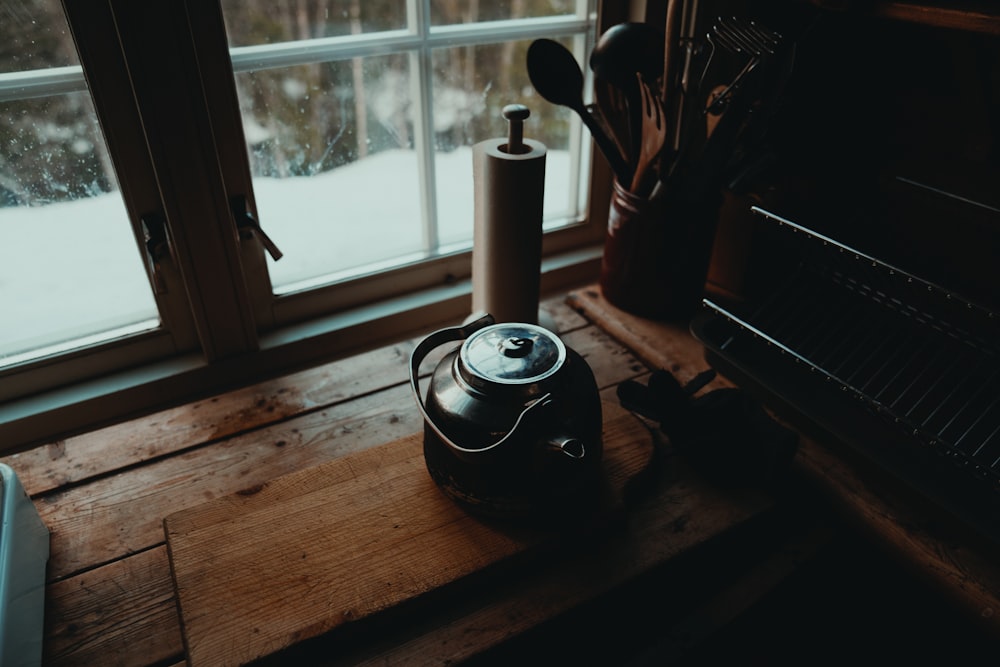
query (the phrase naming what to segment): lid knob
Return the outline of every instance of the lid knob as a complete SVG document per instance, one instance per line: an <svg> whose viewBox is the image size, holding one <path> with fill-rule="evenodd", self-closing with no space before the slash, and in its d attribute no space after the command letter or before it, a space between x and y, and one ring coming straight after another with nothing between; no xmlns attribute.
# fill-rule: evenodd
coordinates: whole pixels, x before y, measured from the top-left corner
<svg viewBox="0 0 1000 667"><path fill-rule="evenodd" d="M510 337L503 340L500 345L500 351L505 357L512 358L522 358L530 354L533 348L533 341L531 338L519 337Z"/></svg>
<svg viewBox="0 0 1000 667"><path fill-rule="evenodd" d="M463 378L473 387L483 390L494 385L533 385L555 374L565 363L567 354L565 346L556 335L537 325L526 323L501 323L486 327L470 335L460 349L458 359Z"/></svg>

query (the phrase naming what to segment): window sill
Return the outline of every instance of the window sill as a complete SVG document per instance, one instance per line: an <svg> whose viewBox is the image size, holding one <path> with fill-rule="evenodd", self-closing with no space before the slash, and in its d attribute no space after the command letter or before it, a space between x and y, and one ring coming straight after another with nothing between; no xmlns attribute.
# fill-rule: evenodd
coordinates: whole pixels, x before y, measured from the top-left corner
<svg viewBox="0 0 1000 667"><path fill-rule="evenodd" d="M426 333L429 329L459 322L470 313L471 280L463 280L264 333L259 351L207 364L200 354L186 354L82 383L63 386L40 394L0 405L0 453L14 452L216 392ZM542 259L542 294L593 281L598 273L602 249L597 245Z"/></svg>

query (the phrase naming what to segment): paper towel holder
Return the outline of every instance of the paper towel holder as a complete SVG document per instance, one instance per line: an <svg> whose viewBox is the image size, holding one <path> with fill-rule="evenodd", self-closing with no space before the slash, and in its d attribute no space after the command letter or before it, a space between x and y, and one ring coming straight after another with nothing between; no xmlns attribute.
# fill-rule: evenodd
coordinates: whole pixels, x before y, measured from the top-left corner
<svg viewBox="0 0 1000 667"><path fill-rule="evenodd" d="M473 282L472 317L481 312L488 312L499 321L515 321L539 325L554 331L554 319L539 309L540 269L546 150L544 144L524 137L524 123L532 113L524 104L511 103L504 106L500 112L506 123L506 136L480 142L473 147L473 176L475 188L475 216L473 254Z"/></svg>
<svg viewBox="0 0 1000 667"><path fill-rule="evenodd" d="M508 121L508 142L502 149L511 154L522 154L530 152L531 148L523 143L524 134L523 129L524 121L530 117L530 109L525 105L513 103L504 106L501 112L503 117ZM556 322L548 312L539 309L537 324L551 331L556 332Z"/></svg>

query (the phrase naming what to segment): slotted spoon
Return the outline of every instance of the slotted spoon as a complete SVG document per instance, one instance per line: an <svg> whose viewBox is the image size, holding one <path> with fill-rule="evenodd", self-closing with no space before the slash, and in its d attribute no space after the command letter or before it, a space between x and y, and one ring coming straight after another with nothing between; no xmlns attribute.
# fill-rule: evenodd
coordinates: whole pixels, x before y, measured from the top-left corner
<svg viewBox="0 0 1000 667"><path fill-rule="evenodd" d="M633 177L629 188L630 192L638 196L646 196L650 188L650 171L655 165L666 143L668 132L663 103L658 94L653 91L641 75L637 73L638 87L641 94L641 140Z"/></svg>

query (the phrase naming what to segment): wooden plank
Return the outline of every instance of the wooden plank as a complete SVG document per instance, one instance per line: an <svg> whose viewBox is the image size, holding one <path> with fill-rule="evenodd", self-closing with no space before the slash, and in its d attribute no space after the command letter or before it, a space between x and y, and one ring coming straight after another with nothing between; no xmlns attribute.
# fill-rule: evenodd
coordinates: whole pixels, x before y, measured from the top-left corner
<svg viewBox="0 0 1000 667"><path fill-rule="evenodd" d="M591 326L562 336L565 343L581 355L587 362L594 374L599 388L604 388L616 385L625 380L647 372L648 370L636 356L598 328Z"/></svg>
<svg viewBox="0 0 1000 667"><path fill-rule="evenodd" d="M405 634L388 637L363 651L365 657L345 656L337 664L421 664L436 664L468 658L612 588L664 560L683 553L715 534L750 518L764 506L760 498L731 497L689 475L677 472L680 467L675 461L659 468L669 471L669 477L653 484L653 492L629 518L629 531L579 559L517 579L519 583L484 599L460 604L442 619L440 614L409 625ZM50 585L46 612L49 619L45 664L70 665L158 665L183 651L166 550L161 546ZM606 392L606 400L613 400L613 391Z"/></svg>
<svg viewBox="0 0 1000 667"><path fill-rule="evenodd" d="M16 470L30 496L177 452L204 443L222 439L403 382L407 378L406 361L412 346L408 343L383 348L361 355L172 408L151 415L52 443L1 459Z"/></svg>
<svg viewBox="0 0 1000 667"><path fill-rule="evenodd" d="M88 667L94 665L109 667L161 663L181 656L183 649L178 615L165 547L161 546L49 585L46 592L44 664L62 667Z"/></svg>
<svg viewBox="0 0 1000 667"><path fill-rule="evenodd" d="M160 545L50 584L47 590L46 611L45 664L69 666L159 664L183 652L173 587L158 513L169 504L146 503L151 514L157 516L154 537ZM362 426L342 426L360 439L372 434ZM82 521L80 525L94 525L94 534L103 536L110 531L106 526ZM605 392L605 400L614 400L613 390Z"/></svg>
<svg viewBox="0 0 1000 667"><path fill-rule="evenodd" d="M683 384L710 367L705 360L703 347L683 326L675 323L651 320L632 315L613 306L605 300L598 286L594 285L570 292L566 299L569 304L580 311L608 334L620 343L652 370L663 369L673 373ZM707 386L706 391L732 385L727 379L720 377Z"/></svg>
<svg viewBox="0 0 1000 667"><path fill-rule="evenodd" d="M804 532L783 540L776 549L761 560L753 563L749 570L727 587L703 601L642 654L639 664L681 664L699 648L719 639L719 632L745 614L774 591L797 570L815 558L834 541L834 530L824 522L804 527Z"/></svg>
<svg viewBox="0 0 1000 667"><path fill-rule="evenodd" d="M35 499L37 509L52 533L48 578L56 579L162 543L161 519L170 513L265 482L273 478L415 432L422 426L408 386L401 385L228 438L208 447L197 448ZM600 386L608 386L644 370L634 357L593 326L566 335L566 342L588 360Z"/></svg>
<svg viewBox="0 0 1000 667"><path fill-rule="evenodd" d="M204 447L191 447L182 440L202 428L205 433L221 411L239 410L248 424L264 423L279 410L240 389L213 402L198 402L176 412L167 422L148 424L156 415L128 423L142 436L175 438L182 453L35 498L35 502L52 532L53 556L49 566L50 589L54 592L48 603L47 617L62 620L51 625L47 646L56 664L105 664L96 655L112 656L106 664L156 664L182 652L173 598L164 599L158 587L167 575L161 519L167 514L325 460L397 438L420 428L408 388L399 384L389 392L379 392L290 419L281 414L278 422ZM36 466L21 467L54 484L89 477L105 464L109 469L145 458L138 437L123 425L117 435L106 429L99 435L107 440L90 454L105 461L91 461L71 455L73 447L53 459L45 453ZM591 327L590 331L572 332L567 339L590 362L602 384L633 374L639 363L608 337ZM362 354L363 363L344 372L341 378L377 375L384 364ZM135 566L142 559L157 552L163 556L161 569ZM583 319L566 306L559 326L577 326ZM405 367L406 355L387 355L390 364ZM116 460L114 453L134 445L135 453ZM177 643L158 640L155 649L150 640L173 636ZM357 394L365 388L359 384L344 396ZM88 472L76 478L76 467L84 467Z"/></svg>
<svg viewBox="0 0 1000 667"><path fill-rule="evenodd" d="M246 488L261 484L279 476L412 433L422 426L406 385L394 388L189 451L47 495L34 502L51 533L51 551L48 570L49 579L57 579L163 543L162 518L171 513Z"/></svg>
<svg viewBox="0 0 1000 667"><path fill-rule="evenodd" d="M457 601L453 607L438 605L433 613L377 629L361 644L344 650L338 645L321 644L317 663L327 667L392 665L431 666L462 664L632 581L669 562L697 551L735 529L763 516L774 506L772 498L752 489L722 489L693 474L683 462L668 454L658 467L650 485L632 499L624 529L575 549L572 558L543 559L505 579L498 586L481 590L476 597ZM295 651L280 653L262 662L261 667L308 663L316 655L307 653L303 661ZM503 664L487 660L485 664Z"/></svg>
<svg viewBox="0 0 1000 667"><path fill-rule="evenodd" d="M960 8L947 7L945 3L925 3L883 1L872 4L864 9L879 17L897 20L903 20L951 29L969 31L995 35L1000 35L1000 20L994 8L985 9L985 2L982 7Z"/></svg>
<svg viewBox="0 0 1000 667"><path fill-rule="evenodd" d="M237 665L269 654L342 625L362 620L552 543L560 534L552 528L482 520L465 512L441 493L426 473L419 433L404 439L278 479L249 492L228 497L167 517L164 522L189 661L193 665ZM611 505L621 506L624 485L648 467L652 457L652 435L641 421L613 403L604 405L605 480L620 498Z"/></svg>
<svg viewBox="0 0 1000 667"><path fill-rule="evenodd" d="M554 330L561 334L586 326L590 323L565 302L565 290L559 290L555 293L544 296L541 300L540 311L549 318L554 325Z"/></svg>
<svg viewBox="0 0 1000 667"><path fill-rule="evenodd" d="M163 583L169 576L162 540L161 517L172 511L255 484L259 476L269 480L279 470L293 470L411 432L420 421L408 422L410 411L392 409L407 406L412 399L405 388L396 387L394 397L381 392L332 410L317 410L305 420L321 422L305 428L297 419L252 433L244 433L232 443L221 443L184 453L184 462L173 467L162 461L133 468L117 475L35 500L49 523L54 523L53 554L49 578L61 578L77 570L110 563L51 584L46 616L53 622L45 644L54 664L79 665L102 664L161 664L182 652L174 600L163 596ZM588 359L602 385L642 370L636 359L592 326L587 331L575 332L570 344ZM73 457L64 456L51 463L56 476L72 474ZM157 565L139 567L134 564L155 554ZM121 445L112 438L106 444L108 452ZM144 548L149 549L119 561L113 560ZM604 393L606 400L615 400L613 387ZM567 307L571 320L581 318ZM258 448L262 446L266 456L258 459ZM143 428L143 420L134 421L136 428ZM184 421L173 422L182 432ZM367 371L379 373L377 363ZM225 405L227 394L217 402ZM677 506L675 497L667 505ZM254 402L244 402L250 410Z"/></svg>
<svg viewBox="0 0 1000 667"><path fill-rule="evenodd" d="M1000 639L1000 573L996 550L971 542L964 536L948 532L940 537L928 524L927 517L884 485L874 483L827 449L805 438L796 459L796 466L799 472L830 498L846 517L910 568L916 575L965 609L988 632Z"/></svg>
<svg viewBox="0 0 1000 667"><path fill-rule="evenodd" d="M201 444L222 439L405 382L408 377L407 360L417 340L409 340L329 363L167 409L145 416L0 458L14 469L28 494L34 496L119 469L133 466ZM564 303L564 296L543 300L542 309L552 318L561 333L584 327L588 323ZM428 356L425 367L430 368L442 352Z"/></svg>
<svg viewBox="0 0 1000 667"><path fill-rule="evenodd" d="M751 517L763 506L760 498L733 497L681 471L684 467L672 462L660 467L671 473L652 487L655 494L645 499L635 513L630 513L628 533L576 561L520 579L517 587L505 587L499 596L456 607L454 613L443 619L439 615L411 625L405 636L386 637L378 646L364 650L365 656L382 655L382 664L440 664L444 660L468 658L634 576L645 569L692 548L713 535ZM161 546L50 585L47 606L46 664L71 665L139 665L160 664L183 651L165 548ZM613 389L605 393L605 400L613 400ZM353 657L337 664L355 664Z"/></svg>

